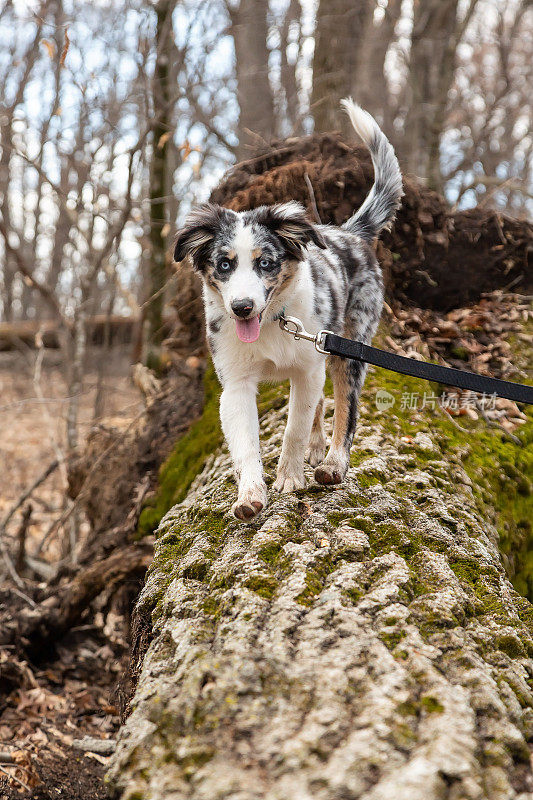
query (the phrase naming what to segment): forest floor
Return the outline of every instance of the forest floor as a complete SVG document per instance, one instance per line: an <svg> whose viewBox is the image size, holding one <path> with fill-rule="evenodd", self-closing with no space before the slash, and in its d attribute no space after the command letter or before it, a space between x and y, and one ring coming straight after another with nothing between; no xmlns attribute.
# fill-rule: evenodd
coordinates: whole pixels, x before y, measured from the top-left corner
<svg viewBox="0 0 533 800"><path fill-rule="evenodd" d="M0 800L16 797L43 800L60 796L69 800L101 800L108 796L102 780L108 756L76 748L72 743L86 736L104 740L113 735L120 722L115 694L128 660L128 645L117 625L117 631L103 630L96 621L73 628L57 648L58 658L41 668L22 662L25 676L12 676L8 649L0 650ZM21 494L65 448L64 434L66 409L65 388L58 351L47 350L39 371L35 350L25 356L18 352L0 353L0 459L2 480L0 486L0 521ZM142 407L141 395L130 379L129 351L116 349L106 365L104 416L133 418ZM43 537L62 506L65 490L65 472L58 468L31 498L32 512L26 538L26 554L36 553ZM83 437L98 421L93 418L97 381L96 363L89 363L80 405L80 429ZM50 544L39 554L44 563L53 563L58 555L59 543L56 537L50 537ZM2 587L0 591L0 607L14 601L24 605L27 601ZM89 525L82 523L79 530L82 537L89 533Z"/></svg>

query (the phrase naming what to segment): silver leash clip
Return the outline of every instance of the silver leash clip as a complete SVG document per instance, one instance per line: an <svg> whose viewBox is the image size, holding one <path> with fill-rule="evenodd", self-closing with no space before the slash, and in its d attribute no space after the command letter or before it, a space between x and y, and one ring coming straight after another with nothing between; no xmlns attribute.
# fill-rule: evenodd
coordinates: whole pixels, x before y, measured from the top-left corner
<svg viewBox="0 0 533 800"><path fill-rule="evenodd" d="M295 317L289 316L281 316L279 320L280 328L287 333L291 334L295 340L304 339L313 342L316 350L322 354L329 355L328 351L324 349L325 336L333 332L326 330L321 330L317 333L313 334L306 331L301 320Z"/></svg>

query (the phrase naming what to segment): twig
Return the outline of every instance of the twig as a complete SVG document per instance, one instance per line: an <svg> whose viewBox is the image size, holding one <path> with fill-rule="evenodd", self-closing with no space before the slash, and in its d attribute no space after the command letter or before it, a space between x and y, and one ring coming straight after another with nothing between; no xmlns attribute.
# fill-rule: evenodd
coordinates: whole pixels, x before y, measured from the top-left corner
<svg viewBox="0 0 533 800"><path fill-rule="evenodd" d="M0 219L0 233L3 238L5 247L15 261L18 269L22 275L30 281L33 287L37 289L65 327L69 330L70 324L64 315L56 297L52 289L43 282L38 279L26 263L19 250L11 245L9 238L9 233L4 221Z"/></svg>
<svg viewBox="0 0 533 800"><path fill-rule="evenodd" d="M507 437L512 441L519 446L523 446L521 440L513 434L506 430L501 424L496 421L489 418L481 402L476 400L476 407L484 420L488 426L498 429Z"/></svg>
<svg viewBox="0 0 533 800"><path fill-rule="evenodd" d="M12 579L19 589L25 589L25 584L18 574L16 570L8 549L4 541L1 529L0 531L0 554L1 554L7 569Z"/></svg>
<svg viewBox="0 0 533 800"><path fill-rule="evenodd" d="M17 511L31 495L55 470L60 462L56 459L48 465L48 466L34 482L33 484L20 495L18 499L4 518L0 523L0 535Z"/></svg>
<svg viewBox="0 0 533 800"><path fill-rule="evenodd" d="M15 569L19 572L23 571L25 560L26 536L33 509L31 503L29 503L24 510L22 518L16 537L18 544L17 555L15 563Z"/></svg>
<svg viewBox="0 0 533 800"><path fill-rule="evenodd" d="M10 591L21 599L22 599L29 605L33 608L37 608L37 605L33 599L24 593L15 588L11 588Z"/></svg>
<svg viewBox="0 0 533 800"><path fill-rule="evenodd" d="M459 430L464 433L470 433L470 431L459 424L449 412L447 409L437 404L437 407L455 427Z"/></svg>
<svg viewBox="0 0 533 800"><path fill-rule="evenodd" d="M8 777L8 778L13 780L20 784L26 791L31 792L31 788L25 783L20 779L14 775L10 773L1 766L0 767L0 771ZM13 766L17 766L18 769L20 767L14 764Z"/></svg>
<svg viewBox="0 0 533 800"><path fill-rule="evenodd" d="M56 456L60 469L64 487L68 486L68 478L65 463L65 457L56 439L53 422L45 403L42 408L42 415L49 427L51 444ZM33 384L35 392L40 401L43 397L43 393L40 381L41 377L42 364L44 357L44 345L41 338L38 352L35 361L33 379Z"/></svg>
<svg viewBox="0 0 533 800"><path fill-rule="evenodd" d="M60 518L53 522L47 531L39 547L37 552L41 552L43 546L46 540L60 527L68 520L81 501L86 495L89 490L88 482L100 465L103 460L116 445L117 443L113 441L99 456L93 464L86 476L81 489L75 499L63 513ZM144 409L136 415L122 433L119 439L123 440L137 421L147 413Z"/></svg>
<svg viewBox="0 0 533 800"><path fill-rule="evenodd" d="M110 755L116 750L116 740L112 739L100 739L96 737L85 736L81 739L74 739L72 743L72 747L81 750L88 751L102 755Z"/></svg>
<svg viewBox="0 0 533 800"><path fill-rule="evenodd" d="M314 215L318 224L322 224L322 222L317 206L313 187L309 176L307 172L305 172L304 177L305 182L307 186Z"/></svg>

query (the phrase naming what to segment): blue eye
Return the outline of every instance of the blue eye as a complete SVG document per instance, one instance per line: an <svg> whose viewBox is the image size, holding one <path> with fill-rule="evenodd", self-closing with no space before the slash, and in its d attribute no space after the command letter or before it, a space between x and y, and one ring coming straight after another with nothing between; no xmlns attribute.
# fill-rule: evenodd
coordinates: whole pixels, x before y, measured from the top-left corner
<svg viewBox="0 0 533 800"><path fill-rule="evenodd" d="M218 268L219 270L224 272L229 270L231 267L230 261L224 260L220 262L219 261Z"/></svg>
<svg viewBox="0 0 533 800"><path fill-rule="evenodd" d="M271 264L270 260L266 258L262 258L259 262L259 266L264 269L268 269L271 265Z"/></svg>

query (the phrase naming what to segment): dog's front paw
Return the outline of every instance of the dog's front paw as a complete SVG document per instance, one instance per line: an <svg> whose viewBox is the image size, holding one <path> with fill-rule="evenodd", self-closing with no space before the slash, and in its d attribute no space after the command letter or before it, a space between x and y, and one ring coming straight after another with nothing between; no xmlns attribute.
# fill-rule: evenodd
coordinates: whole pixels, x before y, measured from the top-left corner
<svg viewBox="0 0 533 800"><path fill-rule="evenodd" d="M338 459L326 460L315 469L314 476L316 481L323 485L329 485L338 484L342 482L347 472L348 464Z"/></svg>
<svg viewBox="0 0 533 800"><path fill-rule="evenodd" d="M267 506L267 491L265 483L257 484L239 490L238 500L232 505L232 512L237 519L245 521L254 517L262 511Z"/></svg>
<svg viewBox="0 0 533 800"><path fill-rule="evenodd" d="M277 492L286 493L305 488L305 479L303 471L303 468L296 468L289 465L280 465L278 468L277 477L273 487Z"/></svg>

